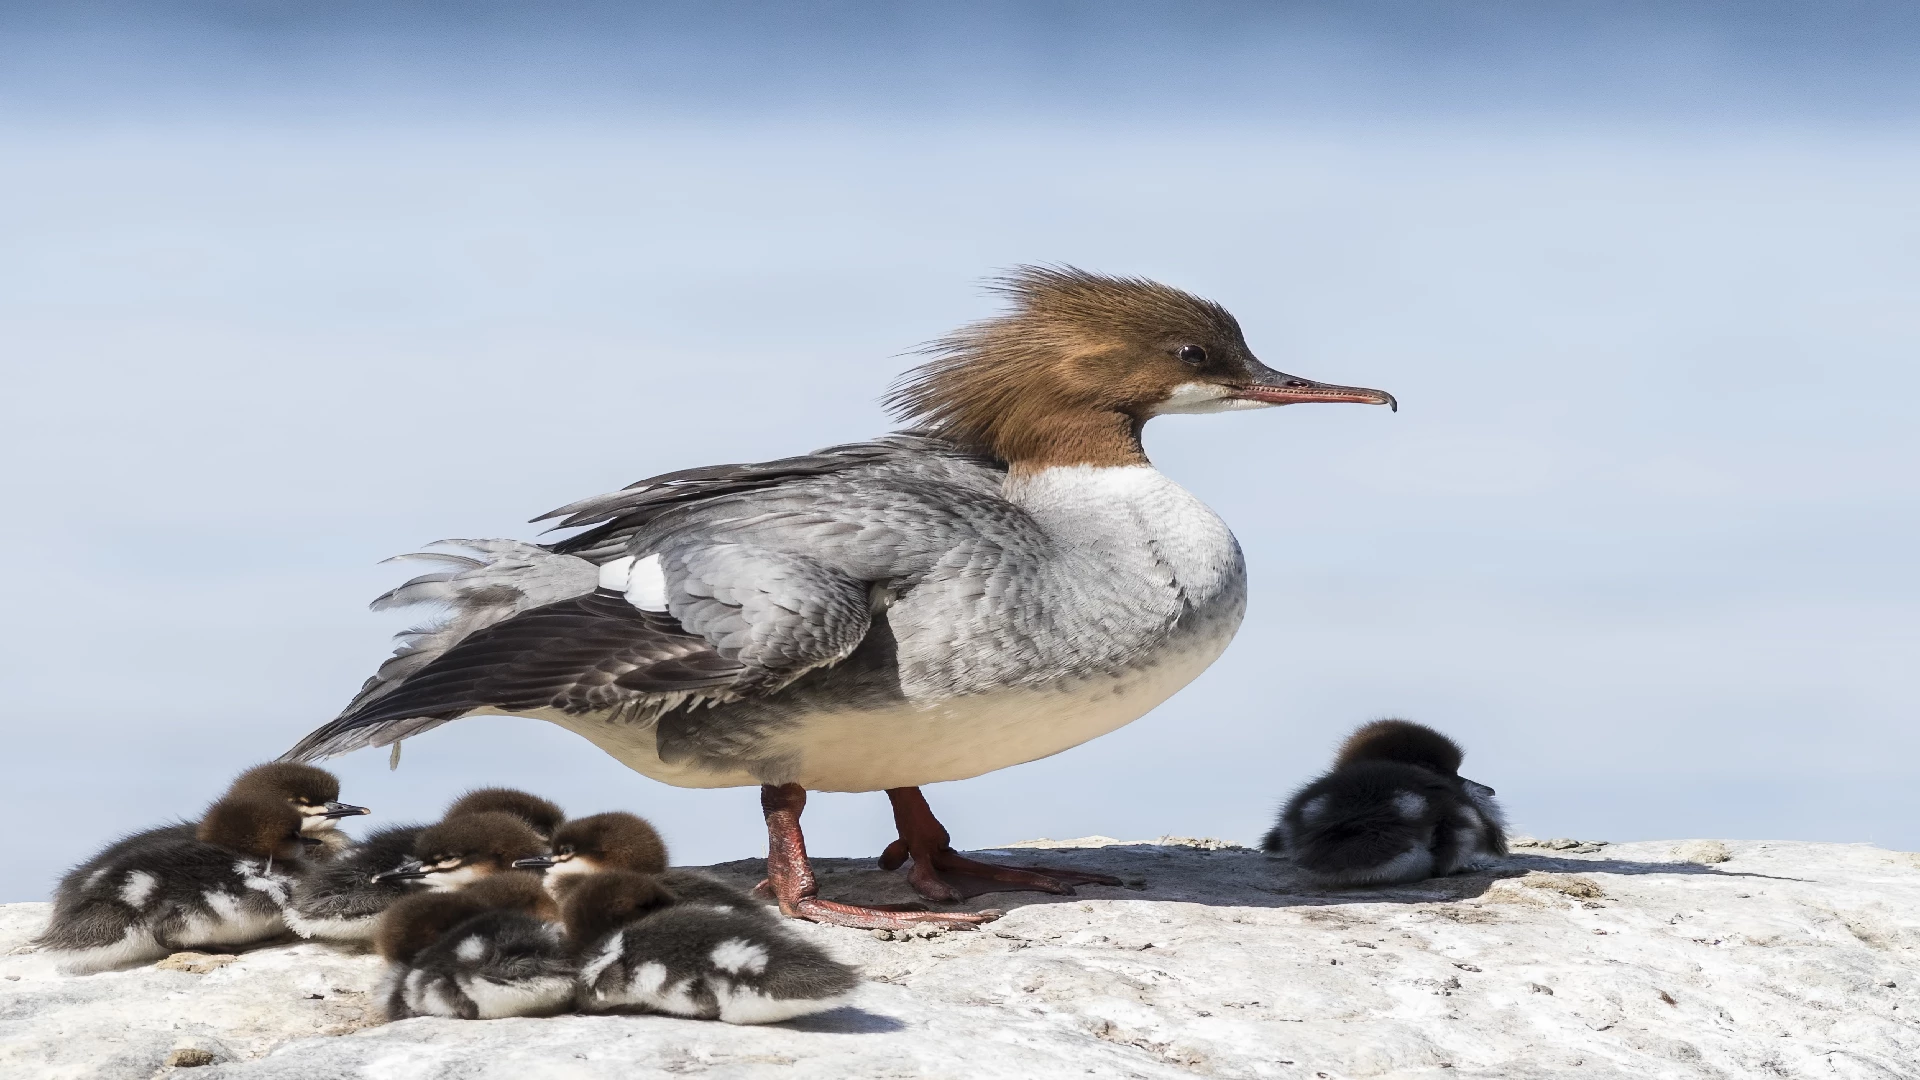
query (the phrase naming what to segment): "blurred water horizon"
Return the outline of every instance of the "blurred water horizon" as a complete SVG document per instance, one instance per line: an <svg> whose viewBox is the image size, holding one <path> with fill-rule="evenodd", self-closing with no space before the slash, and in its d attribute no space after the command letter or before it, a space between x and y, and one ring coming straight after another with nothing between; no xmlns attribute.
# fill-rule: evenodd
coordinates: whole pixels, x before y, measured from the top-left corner
<svg viewBox="0 0 1920 1080"><path fill-rule="evenodd" d="M16 821L0 901L45 897L57 872L110 835L200 808L238 768L277 753L337 710L408 620L363 609L406 571L376 561L446 536L535 536L534 513L671 468L780 456L889 429L877 399L915 345L993 309L978 280L1020 262L1059 262L1155 277L1224 302L1273 367L1396 392L1402 412L1332 408L1160 419L1146 433L1155 463L1222 513L1246 548L1254 597L1240 639L1202 679L1132 727L1057 757L928 791L962 846L1075 835L1215 835L1254 843L1279 801L1361 720L1401 714L1455 733L1522 827L1539 835L1817 839L1920 848L1914 680L1919 435L1908 416L1920 336L1920 81L1907 43L1920 12L1901 5L1348 5L829 5L805 16L742 5L13 5L0 12L0 316L7 324L3 557L16 569L0 654L17 775L0 805ZM485 717L411 740L397 773L375 752L339 760L347 796L389 821L430 816L464 786L518 782L584 813L619 805L654 815L684 862L762 854L755 792L684 792L638 778L575 737L534 721ZM892 826L879 795L832 795L809 807L809 840L818 854L878 854Z"/></svg>

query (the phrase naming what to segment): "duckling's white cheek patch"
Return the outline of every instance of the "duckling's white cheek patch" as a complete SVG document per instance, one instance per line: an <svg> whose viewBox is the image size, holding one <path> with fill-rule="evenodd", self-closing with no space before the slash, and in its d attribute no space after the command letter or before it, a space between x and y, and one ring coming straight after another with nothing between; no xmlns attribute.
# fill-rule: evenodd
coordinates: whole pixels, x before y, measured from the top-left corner
<svg viewBox="0 0 1920 1080"><path fill-rule="evenodd" d="M429 872L424 879L435 891L451 891L460 889L484 876L474 865L465 865L451 870Z"/></svg>

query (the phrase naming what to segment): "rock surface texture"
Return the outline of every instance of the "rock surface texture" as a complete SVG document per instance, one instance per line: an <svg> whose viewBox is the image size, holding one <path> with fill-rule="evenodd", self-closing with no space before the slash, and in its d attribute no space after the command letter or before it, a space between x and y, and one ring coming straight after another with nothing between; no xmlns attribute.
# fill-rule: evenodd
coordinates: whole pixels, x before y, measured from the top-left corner
<svg viewBox="0 0 1920 1080"><path fill-rule="evenodd" d="M1093 839L1016 845L1004 853L1124 877L1128 888L1085 888L1077 898L1008 893L979 899L1008 913L983 931L886 940L875 934L802 924L798 930L865 970L855 1006L784 1025L750 1028L649 1016L378 1023L368 1008L380 961L309 943L259 947L228 962L198 955L128 971L68 978L24 945L43 925L47 904L0 906L0 974L0 1077L41 1080L173 1076L254 1080L707 1077L869 1078L1224 1077L1590 1077L1920 1077L1920 856L1855 845L1743 842L1598 844L1553 841L1522 846L1499 869L1400 888L1330 892L1307 889L1282 861L1216 841L1121 842ZM909 900L903 882L860 861L821 859L823 895L889 903ZM757 860L712 868L746 885L761 876Z"/></svg>

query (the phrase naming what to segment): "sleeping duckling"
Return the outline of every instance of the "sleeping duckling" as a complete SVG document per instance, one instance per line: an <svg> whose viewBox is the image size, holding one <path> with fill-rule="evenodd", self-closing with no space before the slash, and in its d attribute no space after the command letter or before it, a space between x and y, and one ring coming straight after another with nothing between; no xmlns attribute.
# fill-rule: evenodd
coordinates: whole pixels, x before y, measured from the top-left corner
<svg viewBox="0 0 1920 1080"><path fill-rule="evenodd" d="M302 833L302 815L284 800L232 796L211 807L190 836L160 836L123 847L56 904L52 921L37 943L62 955L62 970L79 974L144 963L190 947L243 945L270 938L285 930L281 908L296 878L302 854L322 841Z"/></svg>
<svg viewBox="0 0 1920 1080"><path fill-rule="evenodd" d="M1289 800L1262 846L1269 852L1285 854L1311 878L1323 884L1339 886L1401 884L1478 868L1506 854L1504 821L1491 788L1458 776L1463 754L1458 745L1430 727L1389 718L1362 726L1341 746L1333 770L1302 788Z"/></svg>

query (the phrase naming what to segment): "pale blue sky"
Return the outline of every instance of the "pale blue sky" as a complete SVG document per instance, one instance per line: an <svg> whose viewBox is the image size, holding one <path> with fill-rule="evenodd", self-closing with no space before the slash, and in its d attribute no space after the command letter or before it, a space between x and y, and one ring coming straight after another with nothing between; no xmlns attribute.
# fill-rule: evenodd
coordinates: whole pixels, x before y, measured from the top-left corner
<svg viewBox="0 0 1920 1080"><path fill-rule="evenodd" d="M1714 836L1920 843L1916 693L1916 346L1920 346L1920 79L1888 46L1912 16L1861 4L1822 24L1784 7L1717 22L1706 7L1599 5L1548 22L1503 4L1254 8L1025 8L833 7L819 24L776 26L746 10L494 6L346 7L291 23L258 4L11 8L0 24L0 317L6 329L0 554L15 571L0 646L14 774L0 796L11 830L0 900L43 896L58 870L113 833L199 808L237 768L275 754L339 708L407 620L363 608L404 571L375 562L445 536L532 536L531 515L664 469L782 455L885 430L877 399L913 345L991 308L974 283L997 268L1038 260L1153 276L1227 303L1264 361L1297 374L1393 390L1402 411L1330 407L1157 420L1148 451L1229 520L1247 550L1254 597L1241 638L1203 679L1132 728L1053 759L928 792L962 845L1085 834L1259 836L1274 806L1356 722L1400 714L1452 731L1523 829L1601 839ZM397 774L379 751L338 760L350 798L393 820L426 815L471 783L523 783L582 813L622 806L652 815L687 862L759 855L765 846L753 791L683 792L639 778L557 728L490 717L412 740ZM807 816L816 853L877 854L891 825L881 796L819 796Z"/></svg>

